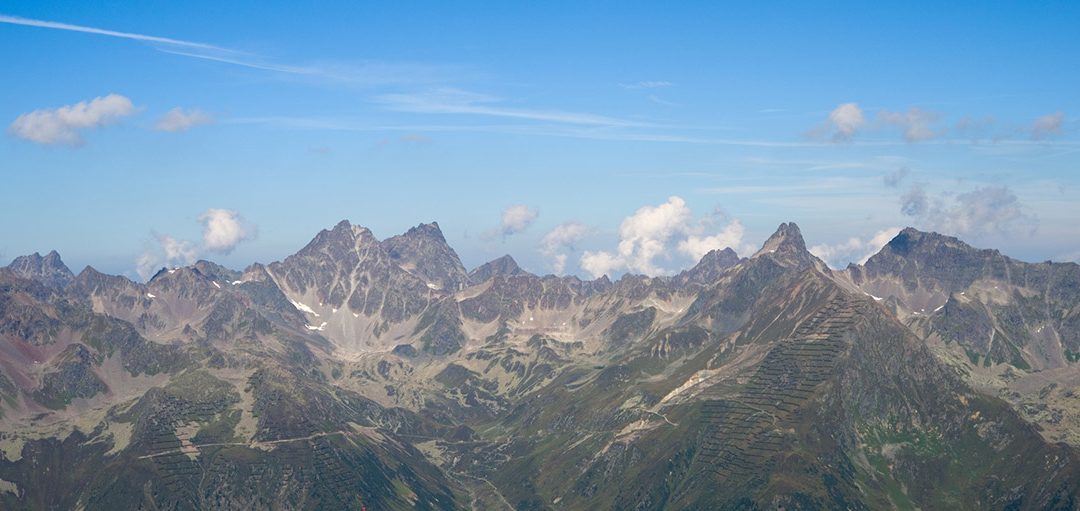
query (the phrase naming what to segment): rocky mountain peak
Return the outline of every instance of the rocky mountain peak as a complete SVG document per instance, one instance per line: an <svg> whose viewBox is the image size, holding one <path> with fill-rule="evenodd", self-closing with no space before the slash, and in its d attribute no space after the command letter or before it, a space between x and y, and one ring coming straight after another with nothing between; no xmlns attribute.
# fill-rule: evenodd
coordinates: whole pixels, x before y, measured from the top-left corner
<svg viewBox="0 0 1080 511"><path fill-rule="evenodd" d="M732 266L738 263L740 259L736 252L732 249L728 247L723 249L715 249L705 254L697 266L716 267L722 267L724 268Z"/></svg>
<svg viewBox="0 0 1080 511"><path fill-rule="evenodd" d="M907 227L899 233L883 248L882 252L889 252L898 256L904 257L946 252L967 253L985 252L989 255L997 252L992 250L981 251L954 237L940 234L935 232L923 232L911 227Z"/></svg>
<svg viewBox="0 0 1080 511"><path fill-rule="evenodd" d="M457 254L446 241L437 223L433 222L428 224L421 224L400 235L389 238L381 242L391 260L405 270L418 275L432 285L443 290L454 291L463 287L468 283L469 277Z"/></svg>
<svg viewBox="0 0 1080 511"><path fill-rule="evenodd" d="M444 243L446 242L445 238L437 222L432 222L430 223L422 223L409 229L403 236L410 237L418 237L429 238Z"/></svg>
<svg viewBox="0 0 1080 511"><path fill-rule="evenodd" d="M796 224L792 223L782 223L757 252L751 258L756 258L767 256L785 266L800 266L815 265L824 267L824 264L816 264L816 258L808 252L800 230Z"/></svg>
<svg viewBox="0 0 1080 511"><path fill-rule="evenodd" d="M17 257L7 268L20 277L38 281L51 286L58 287L66 286L70 281L74 279L74 275L61 259L59 254L54 250L43 256L36 252L30 255Z"/></svg>
<svg viewBox="0 0 1080 511"><path fill-rule="evenodd" d="M979 278L1006 279L1009 259L996 250L975 248L954 237L932 232L924 232L910 227L903 230L878 252L867 260L861 271L849 271L857 283L866 278L872 279L881 276L891 276L901 278L907 289L916 289L922 285L949 291L962 290Z"/></svg>
<svg viewBox="0 0 1080 511"><path fill-rule="evenodd" d="M675 281L679 286L691 283L702 284L708 284L715 281L723 272L739 263L741 259L733 249L729 248L710 250L694 267L679 274L675 277Z"/></svg>
<svg viewBox="0 0 1080 511"><path fill-rule="evenodd" d="M798 226L793 222L780 224L775 232L771 235L757 254L774 252L783 249L790 249L804 251L806 250L805 243Z"/></svg>
<svg viewBox="0 0 1080 511"><path fill-rule="evenodd" d="M525 270L521 269L514 259L509 255L505 255L483 264L469 273L470 280L474 283L479 283L484 282L497 275L508 276L527 274Z"/></svg>

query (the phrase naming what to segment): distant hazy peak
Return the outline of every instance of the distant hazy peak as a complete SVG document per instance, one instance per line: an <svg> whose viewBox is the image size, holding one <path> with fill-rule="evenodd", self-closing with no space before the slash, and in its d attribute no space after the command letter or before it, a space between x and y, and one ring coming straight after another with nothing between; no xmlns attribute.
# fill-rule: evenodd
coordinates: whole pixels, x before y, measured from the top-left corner
<svg viewBox="0 0 1080 511"><path fill-rule="evenodd" d="M75 276L63 262L59 254L54 250L43 256L36 252L34 254L17 257L7 268L20 277L38 281L50 285L61 287L68 284Z"/></svg>
<svg viewBox="0 0 1080 511"><path fill-rule="evenodd" d="M468 277L475 283L484 282L497 275L506 276L520 275L529 273L522 269L510 255L505 255L483 264L470 272Z"/></svg>
<svg viewBox="0 0 1080 511"><path fill-rule="evenodd" d="M705 254L699 262L698 266L704 265L728 267L738 263L740 259L736 252L729 247L722 249L714 249Z"/></svg>
<svg viewBox="0 0 1080 511"><path fill-rule="evenodd" d="M678 274L675 278L675 282L680 285L690 283L709 284L718 279L720 275L730 268L738 264L743 260L730 248L712 250L705 254L695 266Z"/></svg>

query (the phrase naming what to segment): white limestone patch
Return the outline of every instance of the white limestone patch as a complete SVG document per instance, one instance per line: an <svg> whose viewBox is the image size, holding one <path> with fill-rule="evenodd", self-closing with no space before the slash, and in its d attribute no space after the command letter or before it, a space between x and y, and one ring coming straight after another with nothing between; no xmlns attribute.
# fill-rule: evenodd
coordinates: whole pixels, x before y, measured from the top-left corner
<svg viewBox="0 0 1080 511"><path fill-rule="evenodd" d="M15 483L1 479L0 480L0 494L5 493L11 493L17 497L19 494L18 487Z"/></svg>

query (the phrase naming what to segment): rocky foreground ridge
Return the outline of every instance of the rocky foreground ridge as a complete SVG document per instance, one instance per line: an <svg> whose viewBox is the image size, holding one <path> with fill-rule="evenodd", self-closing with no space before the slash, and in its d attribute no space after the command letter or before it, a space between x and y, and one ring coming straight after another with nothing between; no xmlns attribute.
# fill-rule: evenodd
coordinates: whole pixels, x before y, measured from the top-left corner
<svg viewBox="0 0 1080 511"><path fill-rule="evenodd" d="M86 269L75 275L57 254L22 256L0 271L0 508L7 509L840 509L1076 509L1080 504L1080 268L1073 263L1026 263L937 234L906 229L864 264L833 271L808 252L796 224L783 224L755 255L742 259L729 249L708 253L697 266L672 277L624 276L618 280L532 275L505 256L468 271L433 222L381 241L368 230L343 220L282 261L235 271L204 260L188 267L164 269L144 284Z"/></svg>

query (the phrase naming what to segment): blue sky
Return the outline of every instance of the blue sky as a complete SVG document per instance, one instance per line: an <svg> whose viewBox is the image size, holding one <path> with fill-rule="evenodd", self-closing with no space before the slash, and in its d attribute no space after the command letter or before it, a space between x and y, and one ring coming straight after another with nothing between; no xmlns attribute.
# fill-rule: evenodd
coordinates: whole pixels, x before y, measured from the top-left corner
<svg viewBox="0 0 1080 511"><path fill-rule="evenodd" d="M57 249L76 271L84 265L136 277L138 269L206 257L233 267L279 259L301 248L317 231L347 217L383 238L435 219L468 267L509 252L531 271L581 274L667 273L689 265L704 250L730 244L745 256L783 221L797 221L814 250L836 267L865 257L903 225L944 232L1030 261L1080 259L1080 66L1080 5L1074 2L906 3L890 7L863 3L724 5L718 2L664 3L357 3L311 6L253 2L4 2L0 4L0 43L4 93L0 97L0 180L3 184L0 254L5 261L21 254Z"/></svg>

